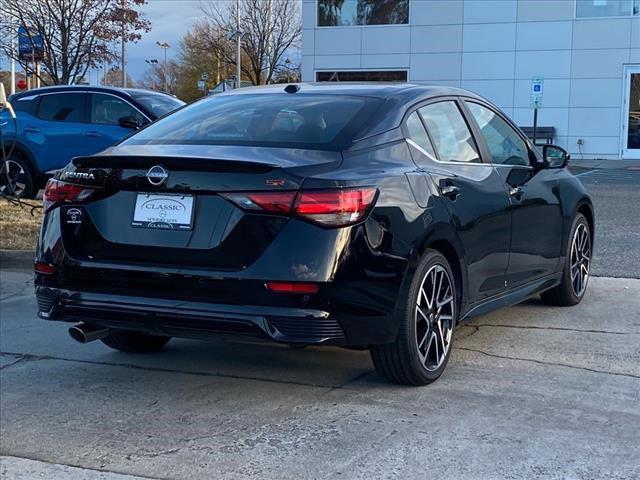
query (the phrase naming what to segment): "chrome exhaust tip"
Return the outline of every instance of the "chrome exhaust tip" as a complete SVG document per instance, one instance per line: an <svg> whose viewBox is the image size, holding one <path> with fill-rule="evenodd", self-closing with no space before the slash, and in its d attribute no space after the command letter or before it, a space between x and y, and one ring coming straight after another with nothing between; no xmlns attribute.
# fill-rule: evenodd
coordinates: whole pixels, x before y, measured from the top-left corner
<svg viewBox="0 0 640 480"><path fill-rule="evenodd" d="M106 337L110 333L110 329L106 328L95 328L83 323L82 323L73 327L69 328L68 332L71 338L75 340L80 343L84 344L90 342Z"/></svg>

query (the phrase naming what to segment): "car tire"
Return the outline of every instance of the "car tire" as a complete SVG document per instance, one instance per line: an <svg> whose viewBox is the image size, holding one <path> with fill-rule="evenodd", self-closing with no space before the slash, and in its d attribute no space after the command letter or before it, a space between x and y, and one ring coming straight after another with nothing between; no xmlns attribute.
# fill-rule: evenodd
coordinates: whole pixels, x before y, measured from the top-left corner
<svg viewBox="0 0 640 480"><path fill-rule="evenodd" d="M458 301L454 275L446 258L436 250L426 250L411 280L407 295L399 312L400 322L398 334L395 341L389 344L370 346L370 352L373 363L378 373L390 381L399 384L418 386L429 384L439 378L447 365L451 353L453 341L453 331L456 324L458 312Z"/></svg>
<svg viewBox="0 0 640 480"><path fill-rule="evenodd" d="M162 336L148 335L141 332L131 331L117 331L110 334L101 340L106 345L116 350L129 353L147 353L160 351L169 341L172 337Z"/></svg>
<svg viewBox="0 0 640 480"><path fill-rule="evenodd" d="M561 283L557 286L541 294L543 302L550 305L563 306L570 306L578 304L583 298L587 288L592 252L592 239L589 224L584 215L577 213L573 220L567 247L563 269Z"/></svg>
<svg viewBox="0 0 640 480"><path fill-rule="evenodd" d="M29 162L21 157L12 155L1 163L0 168L0 195L9 197L30 199L34 198L37 193L36 180Z"/></svg>

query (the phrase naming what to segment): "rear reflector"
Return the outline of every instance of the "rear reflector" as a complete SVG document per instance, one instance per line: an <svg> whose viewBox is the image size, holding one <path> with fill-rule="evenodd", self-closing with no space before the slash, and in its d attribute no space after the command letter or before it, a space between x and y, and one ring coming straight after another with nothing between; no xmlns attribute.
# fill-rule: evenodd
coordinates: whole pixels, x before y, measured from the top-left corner
<svg viewBox="0 0 640 480"><path fill-rule="evenodd" d="M45 212L49 210L57 204L68 202L80 202L88 198L96 190L84 186L66 183L55 179L49 179L45 187L43 195L43 204Z"/></svg>
<svg viewBox="0 0 640 480"><path fill-rule="evenodd" d="M273 292L280 293L307 294L314 294L318 292L319 288L318 284L308 283L280 282L267 282L265 285L268 290Z"/></svg>
<svg viewBox="0 0 640 480"><path fill-rule="evenodd" d="M364 219L376 200L377 189L373 187L318 190L302 190L298 192L244 192L221 194L226 198L245 210L295 216L328 227L342 227L356 223Z"/></svg>
<svg viewBox="0 0 640 480"><path fill-rule="evenodd" d="M41 262L37 262L36 264L35 262L34 269L36 273L38 273L46 275L51 275L55 273L55 267L52 265L45 263Z"/></svg>

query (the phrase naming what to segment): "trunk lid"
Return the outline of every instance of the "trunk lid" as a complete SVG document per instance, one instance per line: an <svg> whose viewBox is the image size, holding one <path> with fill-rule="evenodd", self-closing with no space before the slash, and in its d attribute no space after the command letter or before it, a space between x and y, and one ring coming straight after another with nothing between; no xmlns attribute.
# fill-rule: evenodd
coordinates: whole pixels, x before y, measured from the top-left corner
<svg viewBox="0 0 640 480"><path fill-rule="evenodd" d="M64 246L72 257L87 261L111 261L121 263L188 266L228 270L236 270L248 267L265 251L290 219L282 216L246 212L221 196L225 192L297 191L307 176L336 168L342 160L341 153L313 150L287 149L258 147L148 145L114 147L97 156L76 158L70 165L59 173L57 178L65 182L82 184L98 188L95 196L81 205L63 205L61 213ZM174 204L185 210L180 224L174 222L170 228L153 216L139 217L139 210L143 204L165 208Z"/></svg>

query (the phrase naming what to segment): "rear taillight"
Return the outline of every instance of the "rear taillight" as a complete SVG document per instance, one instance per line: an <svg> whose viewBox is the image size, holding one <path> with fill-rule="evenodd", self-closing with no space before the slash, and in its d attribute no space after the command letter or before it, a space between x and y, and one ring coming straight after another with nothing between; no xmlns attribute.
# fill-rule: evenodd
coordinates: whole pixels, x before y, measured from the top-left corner
<svg viewBox="0 0 640 480"><path fill-rule="evenodd" d="M295 215L325 226L344 226L356 223L364 218L375 201L377 189L371 187L365 188L321 191L300 191L293 206Z"/></svg>
<svg viewBox="0 0 640 480"><path fill-rule="evenodd" d="M244 210L280 214L297 217L328 227L338 227L347 226L361 221L367 214L375 202L377 191L375 187L360 187L356 188L318 190L304 190L297 192L243 192L223 194L223 196L237 205Z"/></svg>
<svg viewBox="0 0 640 480"><path fill-rule="evenodd" d="M224 194L223 196L236 204L240 207L246 210L263 211L290 215L296 192L247 192L245 193L238 193Z"/></svg>
<svg viewBox="0 0 640 480"><path fill-rule="evenodd" d="M66 183L55 179L50 179L47 183L43 195L43 204L45 212L49 210L58 204L69 202L81 202L87 199L91 194L95 192L95 189L84 186Z"/></svg>

